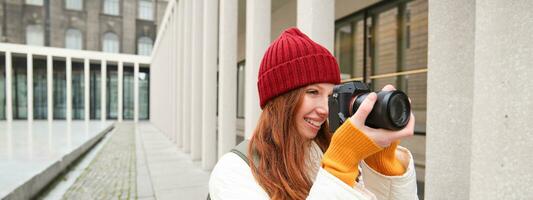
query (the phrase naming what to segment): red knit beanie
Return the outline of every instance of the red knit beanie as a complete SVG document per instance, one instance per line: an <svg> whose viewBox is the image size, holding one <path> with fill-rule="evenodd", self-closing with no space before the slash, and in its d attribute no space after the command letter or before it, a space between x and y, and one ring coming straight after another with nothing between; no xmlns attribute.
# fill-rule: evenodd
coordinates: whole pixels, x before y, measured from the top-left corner
<svg viewBox="0 0 533 200"><path fill-rule="evenodd" d="M258 89L260 100L260 105L262 109L268 101L288 91L304 86L315 83L327 83L340 84L340 73L338 65L335 58L327 49L313 41L297 28L289 28L282 33L268 48L263 57L260 67L258 77Z"/></svg>

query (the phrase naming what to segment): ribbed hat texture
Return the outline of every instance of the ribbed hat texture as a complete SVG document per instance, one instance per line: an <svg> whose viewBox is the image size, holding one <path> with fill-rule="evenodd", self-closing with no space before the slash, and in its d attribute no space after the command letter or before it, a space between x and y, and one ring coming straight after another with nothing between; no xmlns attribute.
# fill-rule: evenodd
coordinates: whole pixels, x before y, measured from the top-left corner
<svg viewBox="0 0 533 200"><path fill-rule="evenodd" d="M340 71L335 57L325 48L312 40L297 28L289 28L282 33L268 48L263 57L260 67L258 77L258 88L260 99L260 105L262 109L269 100L291 90L314 83L327 83L340 84Z"/></svg>

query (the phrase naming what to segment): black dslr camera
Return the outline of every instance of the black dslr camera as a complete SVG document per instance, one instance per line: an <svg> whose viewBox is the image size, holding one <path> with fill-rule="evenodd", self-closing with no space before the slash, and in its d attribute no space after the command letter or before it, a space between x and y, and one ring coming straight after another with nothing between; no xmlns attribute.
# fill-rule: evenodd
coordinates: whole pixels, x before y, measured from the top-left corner
<svg viewBox="0 0 533 200"><path fill-rule="evenodd" d="M394 91L381 91L377 92L377 99L372 110L369 114L364 125L374 128L382 128L392 130L398 130L404 128L409 121L411 111L409 99L404 92L398 90ZM358 81L353 81L334 86L332 95L328 97L329 114L328 118L329 122L330 131L334 132L344 121L355 113L363 101L370 92L369 88L365 83Z"/></svg>

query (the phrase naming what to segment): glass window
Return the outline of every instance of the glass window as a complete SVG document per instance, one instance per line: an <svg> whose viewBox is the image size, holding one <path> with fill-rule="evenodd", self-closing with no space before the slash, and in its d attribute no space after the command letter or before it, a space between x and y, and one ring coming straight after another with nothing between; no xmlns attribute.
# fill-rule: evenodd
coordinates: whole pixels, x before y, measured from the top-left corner
<svg viewBox="0 0 533 200"><path fill-rule="evenodd" d="M139 19L148 20L153 20L153 5L152 0L139 0L138 11L138 17Z"/></svg>
<svg viewBox="0 0 533 200"><path fill-rule="evenodd" d="M144 36L138 39L138 53L139 55L143 55L150 56L153 44L152 39L148 37Z"/></svg>
<svg viewBox="0 0 533 200"><path fill-rule="evenodd" d="M147 67L140 67L139 70L139 120L147 120L149 119L149 115L150 95L149 97L150 91L150 69Z"/></svg>
<svg viewBox="0 0 533 200"><path fill-rule="evenodd" d="M34 119L47 119L48 104L47 93L47 64L46 59L35 59L34 57L33 62L33 115Z"/></svg>
<svg viewBox="0 0 533 200"><path fill-rule="evenodd" d="M69 49L77 49L81 50L82 48L82 34L80 30L78 29L68 29L66 32L65 43L65 47Z"/></svg>
<svg viewBox="0 0 533 200"><path fill-rule="evenodd" d="M26 0L25 3L31 5L37 5L42 6L43 4L43 0Z"/></svg>
<svg viewBox="0 0 533 200"><path fill-rule="evenodd" d="M341 74L341 79L349 79L353 73L353 34L353 30L352 25L353 24L349 23L342 26L336 30L336 39L337 37L336 44L335 55L337 59L340 68Z"/></svg>
<svg viewBox="0 0 533 200"><path fill-rule="evenodd" d="M398 42L397 34L398 36L398 30L399 30L397 21L398 9L393 8L386 11L377 14L374 29L375 36L374 47L375 45L374 53L375 53L373 66L372 75L378 75L382 74L387 73L397 72L398 68L397 58L398 54L397 48Z"/></svg>
<svg viewBox="0 0 533 200"><path fill-rule="evenodd" d="M134 116L134 70L133 66L124 66L123 79L123 119L128 120L133 120Z"/></svg>
<svg viewBox="0 0 533 200"><path fill-rule="evenodd" d="M425 133L427 74L423 69L427 69L427 41L428 37L427 18L428 14L427 7L427 0L414 0L405 2L392 2L386 5L367 10L369 14L366 18L363 14L339 21L335 28L335 55L338 59L342 74L350 74L354 78L364 80L371 85L372 90L378 90L387 84L392 84L409 95L412 100L412 106L417 122L417 133ZM399 72L403 75L395 74Z"/></svg>
<svg viewBox="0 0 533 200"><path fill-rule="evenodd" d="M109 64L107 66L107 81L106 83L107 87L106 96L107 104L106 102L107 119L117 119L118 111L118 69L117 65Z"/></svg>
<svg viewBox="0 0 533 200"><path fill-rule="evenodd" d="M44 46L44 36L43 27L40 25L29 25L27 26L26 27L26 44L30 45L43 46Z"/></svg>
<svg viewBox="0 0 533 200"><path fill-rule="evenodd" d="M109 32L107 33L105 33L103 39L103 49L101 49L105 52L115 53L119 53L119 39L117 35L113 33Z"/></svg>
<svg viewBox="0 0 533 200"><path fill-rule="evenodd" d="M119 0L104 0L103 11L104 14L113 15L119 15Z"/></svg>
<svg viewBox="0 0 533 200"><path fill-rule="evenodd" d="M83 6L83 0L66 0L65 3L65 5L66 9L75 10L82 10Z"/></svg>
<svg viewBox="0 0 533 200"><path fill-rule="evenodd" d="M91 63L90 66L90 115L90 119L100 119L101 111L101 64L99 63Z"/></svg>
<svg viewBox="0 0 533 200"><path fill-rule="evenodd" d="M12 95L13 111L13 119L27 119L27 57L13 57L12 66L13 79L12 85L13 97Z"/></svg>
<svg viewBox="0 0 533 200"><path fill-rule="evenodd" d="M244 106L245 94L245 61L243 61L238 63L237 68L238 68L237 73L237 118L244 118L244 112L245 104Z"/></svg>
<svg viewBox="0 0 533 200"><path fill-rule="evenodd" d="M65 61L54 60L53 63L53 119L66 119L66 65Z"/></svg>
<svg viewBox="0 0 533 200"><path fill-rule="evenodd" d="M6 103L5 84L5 54L1 54L3 55L0 55L0 120L5 120L6 118Z"/></svg>
<svg viewBox="0 0 533 200"><path fill-rule="evenodd" d="M85 96L84 67L84 63L80 62L72 62L72 118L75 119L84 119L84 104Z"/></svg>

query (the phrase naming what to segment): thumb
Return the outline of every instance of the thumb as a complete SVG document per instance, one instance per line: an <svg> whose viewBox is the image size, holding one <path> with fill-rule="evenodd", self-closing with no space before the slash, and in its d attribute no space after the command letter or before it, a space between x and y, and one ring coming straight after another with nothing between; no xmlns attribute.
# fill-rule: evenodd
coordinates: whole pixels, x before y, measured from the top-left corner
<svg viewBox="0 0 533 200"><path fill-rule="evenodd" d="M355 121L361 122L363 125L366 120L367 117L372 110L374 105L377 98L377 96L375 92L373 92L368 94L359 107L353 117L357 120Z"/></svg>

